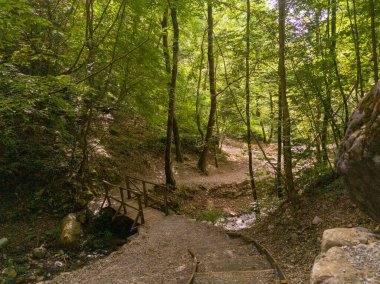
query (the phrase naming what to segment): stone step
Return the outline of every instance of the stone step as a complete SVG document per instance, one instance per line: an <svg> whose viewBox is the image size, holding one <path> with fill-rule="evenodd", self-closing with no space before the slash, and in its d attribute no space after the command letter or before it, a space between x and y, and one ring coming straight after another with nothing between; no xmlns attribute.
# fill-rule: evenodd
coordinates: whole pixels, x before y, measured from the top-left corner
<svg viewBox="0 0 380 284"><path fill-rule="evenodd" d="M194 280L193 284L274 284L277 280L275 271L272 269L268 270L244 271L215 272L197 273Z"/></svg>
<svg viewBox="0 0 380 284"><path fill-rule="evenodd" d="M215 260L222 259L227 257L232 258L241 257L256 256L260 256L260 255L255 246L251 244L237 245L228 245L223 245L211 246L193 247L189 247L190 251L192 251L199 261L206 260Z"/></svg>
<svg viewBox="0 0 380 284"><path fill-rule="evenodd" d="M267 261L265 257L259 255L257 256L234 257L230 257L212 261L207 261L207 260L199 262L198 271L201 272L212 272L235 271L239 271L260 270L264 270L272 268L268 261Z"/></svg>
<svg viewBox="0 0 380 284"><path fill-rule="evenodd" d="M146 276L129 278L130 279L119 280L122 282L118 282L116 283L136 284L187 284L189 279L189 277L185 278L184 276L183 278L171 279L166 278L159 275L155 275L150 276ZM114 283L116 282L111 282Z"/></svg>

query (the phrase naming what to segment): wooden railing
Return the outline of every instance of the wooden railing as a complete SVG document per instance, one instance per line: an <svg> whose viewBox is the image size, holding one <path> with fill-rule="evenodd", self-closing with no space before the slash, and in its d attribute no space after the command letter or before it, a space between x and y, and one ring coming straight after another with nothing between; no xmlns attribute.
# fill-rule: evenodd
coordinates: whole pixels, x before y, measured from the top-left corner
<svg viewBox="0 0 380 284"><path fill-rule="evenodd" d="M168 203L168 190L166 186L150 182L137 178L129 176L125 176L126 188L129 190L133 190L137 191L142 194L144 205L146 207L163 206L163 210L167 216L169 210ZM153 190L156 192L149 192L149 190ZM128 199L132 198L129 194Z"/></svg>
<svg viewBox="0 0 380 284"><path fill-rule="evenodd" d="M117 202L119 205L114 217L123 213L127 216L127 210L133 210L138 211L132 227L133 230L137 225L145 223L143 207L158 207L164 211L167 216L169 210L168 205L168 196L167 198L168 191L166 186L146 181L129 176L125 176L125 185L116 185L104 180L103 181L105 188L105 196L101 206L102 209L107 201L109 206L111 206L113 201ZM137 207L127 203L127 200L136 200L137 204Z"/></svg>
<svg viewBox="0 0 380 284"><path fill-rule="evenodd" d="M140 192L133 190L128 187L127 188L117 185L112 184L107 181L103 180L103 182L105 185L105 197L102 203L101 208L103 208L106 201L107 201L109 206L113 205L112 204L112 199L120 204L114 216L114 219L118 215L120 215L123 208L123 214L127 214L127 208L138 211L131 229L132 230L139 224L145 224L142 201L142 195ZM124 192L126 191L128 199L134 199L137 201L138 207L136 207L126 202ZM111 193L112 189L117 189L120 196L120 199L116 197Z"/></svg>

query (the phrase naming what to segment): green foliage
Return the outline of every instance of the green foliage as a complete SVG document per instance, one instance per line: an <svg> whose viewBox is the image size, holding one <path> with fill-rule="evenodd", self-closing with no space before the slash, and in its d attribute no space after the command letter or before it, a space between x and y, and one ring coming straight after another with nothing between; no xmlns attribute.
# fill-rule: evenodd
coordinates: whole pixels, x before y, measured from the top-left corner
<svg viewBox="0 0 380 284"><path fill-rule="evenodd" d="M315 165L314 167L303 170L301 177L297 181L299 187L304 189L305 194L313 196L325 196L329 194L341 194L343 190L343 179L337 176L336 173L332 173L328 167L321 165Z"/></svg>
<svg viewBox="0 0 380 284"><path fill-rule="evenodd" d="M198 215L197 220L201 221L205 221L215 223L217 219L221 218L222 217L226 217L227 215L226 213L216 208L212 207L210 207L204 212Z"/></svg>
<svg viewBox="0 0 380 284"><path fill-rule="evenodd" d="M21 74L12 66L2 66L0 70L3 79L3 83L0 90L1 94L0 105L0 171L2 187L20 186L20 181L25 182L32 188L47 186L44 182L50 182L68 172L70 167L70 162L68 158L68 153L76 131L75 115L73 111L74 105L72 94L64 93L48 94L52 89L61 88L68 82L63 78L56 78L34 77Z"/></svg>
<svg viewBox="0 0 380 284"><path fill-rule="evenodd" d="M85 6L82 1L0 0L0 190L37 191L35 199L46 202L52 207L70 211L84 205L92 196L90 191L98 186L95 180L115 171L105 157L96 152L96 145L112 147L116 155L130 156L132 148L142 151L164 152L169 80L163 57L161 20L168 1L94 1L92 22L88 23ZM372 67L371 32L367 2L357 2L358 44L355 44L347 3L352 11L352 1L337 1L337 20L339 24L335 38L331 38L331 9L327 2L298 1L289 3L286 30L286 70L293 145L310 145L310 151L295 154L293 158L304 160L312 158L316 147L338 144L345 129L344 112L350 113L360 96L356 50L361 52L363 87L366 91L373 82ZM180 30L180 48L175 110L184 150L191 153L198 153L202 143L196 122L195 104L199 79L199 107L200 125L205 133L210 106L207 59L207 42L204 38L206 23L205 11L206 1L181 0L177 6ZM246 137L245 114L245 39L246 1L214 1L216 82L218 96L217 117L217 129L221 136L241 139ZM265 1L253 1L252 6L250 75L252 131L260 141L272 134L272 142L277 135L278 93L277 10ZM308 188L313 174L323 173L325 169L312 168L299 179L300 188ZM342 102L343 96L347 96L347 109ZM335 53L330 50L335 39L336 43ZM169 36L170 54L173 39ZM325 134L323 142L321 132Z"/></svg>

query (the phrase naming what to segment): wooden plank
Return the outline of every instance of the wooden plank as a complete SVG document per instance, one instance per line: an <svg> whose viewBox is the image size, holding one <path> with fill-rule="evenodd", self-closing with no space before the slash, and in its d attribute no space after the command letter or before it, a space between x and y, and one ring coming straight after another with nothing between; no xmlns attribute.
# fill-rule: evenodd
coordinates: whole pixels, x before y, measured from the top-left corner
<svg viewBox="0 0 380 284"><path fill-rule="evenodd" d="M149 226L158 222L165 218L165 213L162 212L156 209L150 207L146 207L143 211L144 217L144 224L145 226ZM138 211L130 208L129 206L133 206L134 208L138 208L138 202L135 200L127 200L126 205L127 203L127 212L125 215L133 220L137 217L138 213ZM120 204L116 203L112 203L112 207L116 209L117 210L120 205Z"/></svg>
<svg viewBox="0 0 380 284"><path fill-rule="evenodd" d="M143 212L144 212L145 225L148 226L149 226L165 218L165 214L162 212L156 209L150 207L146 207ZM134 210L128 210L126 216L127 216L132 219L133 219L137 216L138 212ZM132 206L138 206L137 201L135 200L131 200L126 203L129 204Z"/></svg>

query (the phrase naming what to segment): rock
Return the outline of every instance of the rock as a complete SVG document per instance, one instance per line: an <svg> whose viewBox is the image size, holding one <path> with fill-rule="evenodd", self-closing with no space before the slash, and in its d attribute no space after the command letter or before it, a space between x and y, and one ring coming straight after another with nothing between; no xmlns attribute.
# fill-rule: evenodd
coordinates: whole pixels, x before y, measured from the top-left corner
<svg viewBox="0 0 380 284"><path fill-rule="evenodd" d="M316 215L312 221L312 224L315 225L317 225L323 222L323 220L319 217L317 216Z"/></svg>
<svg viewBox="0 0 380 284"><path fill-rule="evenodd" d="M64 266L64 263L61 261L55 261L54 266L60 268Z"/></svg>
<svg viewBox="0 0 380 284"><path fill-rule="evenodd" d="M1 238L0 241L0 249L5 247L9 242L7 238Z"/></svg>
<svg viewBox="0 0 380 284"><path fill-rule="evenodd" d="M363 243L367 244L372 242L377 241L378 237L374 234L367 230L363 228L354 228L350 229L346 228L336 228L325 230L323 234L321 248L321 252L327 252L331 247L350 246L357 245Z"/></svg>
<svg viewBox="0 0 380 284"><path fill-rule="evenodd" d="M355 246L333 247L325 253L320 255L317 257L312 269L311 284L341 284L348 283L352 284L367 283L380 283L380 241L366 245L362 244Z"/></svg>
<svg viewBox="0 0 380 284"><path fill-rule="evenodd" d="M380 125L380 80L365 97L360 102L354 111L349 122L345 136L340 146L335 162L338 171L344 178L346 188L354 202L366 213L376 221L380 222Z"/></svg>
<svg viewBox="0 0 380 284"><path fill-rule="evenodd" d="M317 257L313 266L310 284L317 284L364 283L380 283L380 236L374 234L370 231L364 228L357 227L352 229L344 228L337 228L324 231L322 241L321 249L322 253Z"/></svg>
<svg viewBox="0 0 380 284"><path fill-rule="evenodd" d="M77 219L75 214L71 213L70 212L63 220L62 228L60 236L60 244L66 247L71 248L76 248L80 246L80 241L83 235L83 230L81 224Z"/></svg>
<svg viewBox="0 0 380 284"><path fill-rule="evenodd" d="M10 279L11 280L16 278L17 277L17 273L15 269L11 267L7 267L2 270L2 276L6 278L6 279Z"/></svg>
<svg viewBox="0 0 380 284"><path fill-rule="evenodd" d="M37 247L39 248L34 248L32 251L33 258L37 259L41 259L44 258L47 252L46 248L42 247Z"/></svg>

